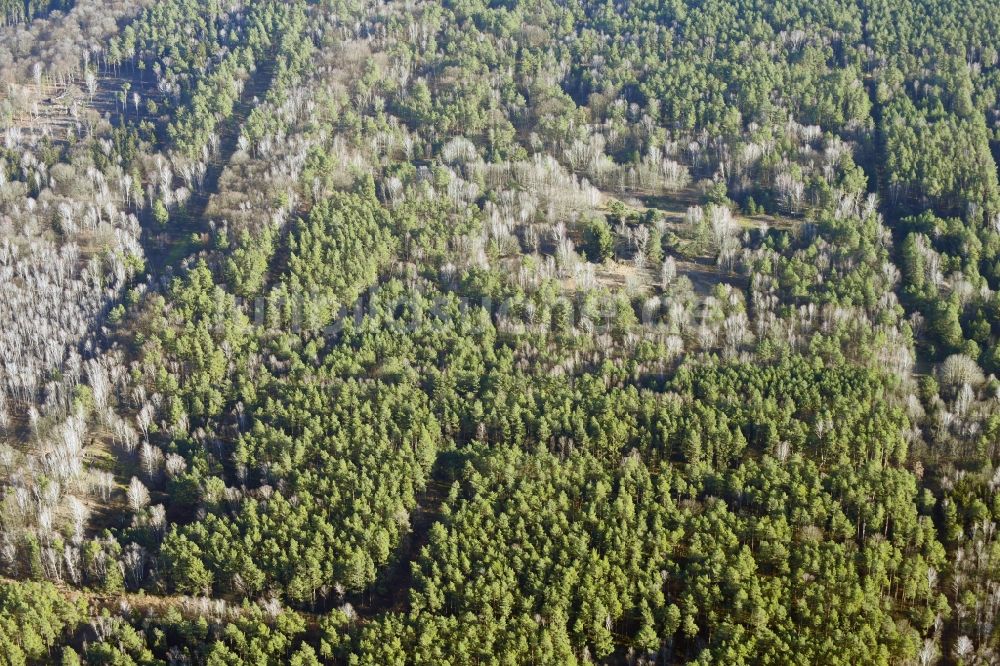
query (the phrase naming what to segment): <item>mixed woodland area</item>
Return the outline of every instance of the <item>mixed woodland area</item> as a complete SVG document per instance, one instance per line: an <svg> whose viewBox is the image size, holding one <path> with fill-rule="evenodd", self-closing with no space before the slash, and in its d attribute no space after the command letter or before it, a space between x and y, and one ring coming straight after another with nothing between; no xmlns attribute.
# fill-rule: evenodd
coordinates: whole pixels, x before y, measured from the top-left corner
<svg viewBox="0 0 1000 666"><path fill-rule="evenodd" d="M0 664L295 664L999 664L1000 648L1000 11L989 0L0 0Z"/></svg>

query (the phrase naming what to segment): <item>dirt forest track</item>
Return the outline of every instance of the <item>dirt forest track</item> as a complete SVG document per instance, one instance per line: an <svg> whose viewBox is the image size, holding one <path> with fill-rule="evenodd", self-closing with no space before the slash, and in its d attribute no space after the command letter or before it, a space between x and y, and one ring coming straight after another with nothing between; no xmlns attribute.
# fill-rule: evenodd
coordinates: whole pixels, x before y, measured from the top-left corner
<svg viewBox="0 0 1000 666"><path fill-rule="evenodd" d="M193 193L183 210L172 216L166 229L157 228L151 219L144 224L142 241L147 260L147 272L160 277L171 274L182 260L190 256L193 249L192 242L196 237L200 240L206 239L210 230L205 214L211 197L217 192L220 178L236 152L242 127L249 114L264 97L271 86L274 73L274 63L266 58L249 76L232 115L225 119L220 128L218 148L208 162L203 186Z"/></svg>

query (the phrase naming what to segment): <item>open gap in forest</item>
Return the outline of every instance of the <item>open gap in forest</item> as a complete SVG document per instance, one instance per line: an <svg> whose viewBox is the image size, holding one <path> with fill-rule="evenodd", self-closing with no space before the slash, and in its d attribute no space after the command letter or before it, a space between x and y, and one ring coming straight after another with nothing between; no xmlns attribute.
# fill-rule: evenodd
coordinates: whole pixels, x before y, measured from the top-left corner
<svg viewBox="0 0 1000 666"><path fill-rule="evenodd" d="M418 495L416 505L410 514L410 529L402 538L391 561L381 569L375 582L364 591L347 594L344 600L351 604L358 616L364 619L371 619L391 611L404 612L409 610L409 593L412 587L413 577L412 565L419 557L422 550L428 543L431 527L440 520L443 506L452 484L458 478L466 457L461 451L442 451L437 456L423 491Z"/></svg>

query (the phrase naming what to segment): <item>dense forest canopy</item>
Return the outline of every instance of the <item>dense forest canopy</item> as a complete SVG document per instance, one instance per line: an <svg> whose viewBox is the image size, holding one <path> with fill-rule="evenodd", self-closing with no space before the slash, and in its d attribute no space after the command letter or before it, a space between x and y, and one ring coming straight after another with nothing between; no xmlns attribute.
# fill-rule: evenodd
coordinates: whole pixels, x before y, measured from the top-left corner
<svg viewBox="0 0 1000 666"><path fill-rule="evenodd" d="M1000 12L989 0L503 0L117 0L14 1L0 7L0 664L937 664L995 664L1000 658L1000 74Z"/></svg>

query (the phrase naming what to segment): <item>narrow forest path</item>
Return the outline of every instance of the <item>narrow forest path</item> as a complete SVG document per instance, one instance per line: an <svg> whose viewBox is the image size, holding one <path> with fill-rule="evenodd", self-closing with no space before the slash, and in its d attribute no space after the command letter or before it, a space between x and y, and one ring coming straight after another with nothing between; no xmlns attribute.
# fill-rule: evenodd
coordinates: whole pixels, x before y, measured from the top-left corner
<svg viewBox="0 0 1000 666"><path fill-rule="evenodd" d="M202 187L193 193L183 209L172 213L165 229L156 228L153 220L145 220L141 239L147 263L147 273L160 278L172 274L173 270L185 259L196 253L210 230L206 216L206 211L211 197L217 192L220 178L236 151L244 122L270 89L274 75L274 63L271 56L263 59L247 79L233 113L219 124L219 147L208 163ZM201 237L197 242L195 236Z"/></svg>
<svg viewBox="0 0 1000 666"><path fill-rule="evenodd" d="M441 518L443 506L460 465L454 453L442 452L438 456L428 477L427 487L417 496L417 504L410 516L411 528L403 537L391 562L382 568L375 582L366 591L348 595L346 599L361 619L368 620L391 611L404 612L409 610L409 592L412 586L413 573L412 566L428 542L431 528Z"/></svg>
<svg viewBox="0 0 1000 666"><path fill-rule="evenodd" d="M173 610L186 620L203 619L225 625L245 615L246 609L242 603L213 598L176 595L159 595L140 592L136 593L124 591L114 592L100 592L74 587L61 583L55 583L55 589L67 600L74 603L82 599L93 622L89 625L85 622L77 629L77 642L98 640L94 627L94 622L99 622L104 610L114 615L128 613L143 617L163 617ZM285 609L303 618L306 633L318 634L321 615L297 609ZM0 576L0 584L18 584L23 581Z"/></svg>
<svg viewBox="0 0 1000 666"><path fill-rule="evenodd" d="M885 167L889 152L885 129L885 109L878 96L879 62L868 61L865 73L865 86L870 100L873 129L869 157L862 165L869 179L869 190L877 194L879 201L879 210L892 236L891 259L897 269L902 270L902 247L905 235L899 224L901 217L897 208L891 201L889 180ZM936 363L935 359L927 353L928 340L925 334L914 335L915 360L911 374L913 378L934 374ZM941 587L952 609L959 605L957 596L959 587L954 578L953 567L948 567L943 573ZM879 52L871 28L871 11L867 2L862 2L862 26L864 43L872 54ZM962 633L959 622L949 617L940 628L940 645L955 645ZM939 539L947 544L944 512L939 503L931 514ZM909 315L921 313L912 301L903 294L901 284L895 290L898 299ZM923 479L923 485L939 498L943 495L941 488L936 486L933 473ZM947 655L942 655L940 662L946 664L958 663ZM955 555L953 547L948 547L948 559L954 561ZM934 435L925 432L925 441L934 441ZM1000 161L996 162L1000 171Z"/></svg>
<svg viewBox="0 0 1000 666"><path fill-rule="evenodd" d="M219 123L219 148L208 163L202 188L191 196L183 210L172 213L166 228L160 228L148 215L142 222L140 242L146 261L146 273L151 286L165 285L185 259L192 257L200 248L201 243L194 242L193 235L204 236L210 231L206 211L211 197L217 192L220 178L237 150L239 137L245 120L271 87L274 74L274 64L270 59L254 70L246 81L239 100L232 114ZM122 494L133 475L142 478L137 453L124 451L114 443L112 433L105 430L96 434L88 445L87 458L95 468L112 472L115 478L115 489L110 499L90 502L91 517L87 530L95 533L107 528L124 528L130 519L123 512L124 504ZM102 348L109 343L104 337L106 322L112 303L95 321L87 338L95 337ZM139 81L129 69L130 80ZM161 155L167 146L161 146Z"/></svg>
<svg viewBox="0 0 1000 666"><path fill-rule="evenodd" d="M863 82L870 102L873 125L871 143L867 151L867 157L861 165L869 179L869 191L876 193L882 201L884 209L886 182L882 159L885 153L883 109L877 93L879 64L870 59L865 64ZM870 10L866 3L862 3L862 39L872 54L876 52L876 46L870 26Z"/></svg>

